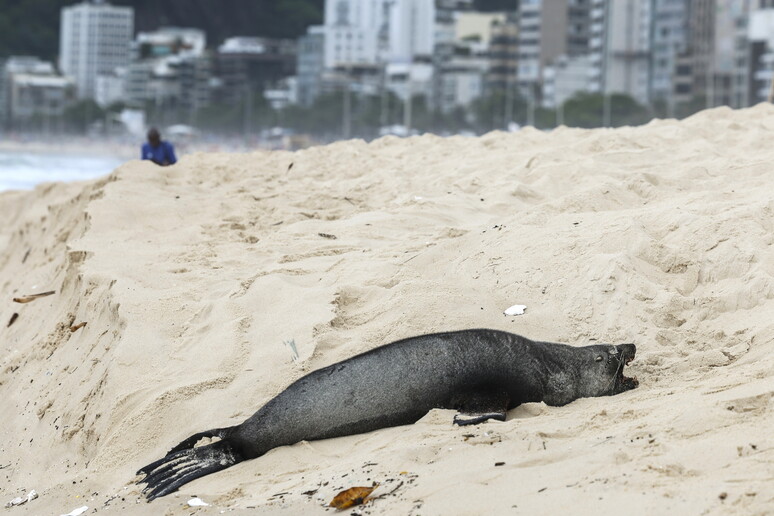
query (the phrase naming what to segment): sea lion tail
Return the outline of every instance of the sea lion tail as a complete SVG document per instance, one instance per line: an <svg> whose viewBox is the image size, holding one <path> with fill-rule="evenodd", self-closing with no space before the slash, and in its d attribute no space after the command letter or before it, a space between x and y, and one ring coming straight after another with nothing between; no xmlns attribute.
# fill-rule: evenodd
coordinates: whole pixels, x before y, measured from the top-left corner
<svg viewBox="0 0 774 516"><path fill-rule="evenodd" d="M145 483L146 487L142 491L149 501L175 491L181 486L198 478L227 468L243 460L242 456L234 447L227 436L227 428L206 431L193 435L176 446L164 457L141 468L137 473L146 475L138 483ZM202 437L221 437L222 440L203 446L193 447Z"/></svg>

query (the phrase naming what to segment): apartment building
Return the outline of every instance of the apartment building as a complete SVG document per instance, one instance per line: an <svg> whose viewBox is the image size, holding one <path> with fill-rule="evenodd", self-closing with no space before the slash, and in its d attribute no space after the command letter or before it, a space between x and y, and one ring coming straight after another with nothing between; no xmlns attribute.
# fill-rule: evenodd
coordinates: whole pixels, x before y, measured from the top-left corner
<svg viewBox="0 0 774 516"><path fill-rule="evenodd" d="M326 0L324 17L325 37L325 68L329 69L358 64L391 63L402 63L411 62L415 56L431 56L434 48L435 0Z"/></svg>
<svg viewBox="0 0 774 516"><path fill-rule="evenodd" d="M233 37L227 39L218 48L215 58L215 75L220 79L219 99L223 102L242 102L247 90L262 91L275 87L284 79L296 73L297 53L297 44L296 40L253 37Z"/></svg>
<svg viewBox="0 0 774 516"><path fill-rule="evenodd" d="M674 110L674 97L677 87L677 79L676 74L679 56L686 54L688 47L688 40L689 0L655 0L653 4L651 38L652 36L651 49L650 101L664 103L670 115Z"/></svg>
<svg viewBox="0 0 774 516"><path fill-rule="evenodd" d="M69 105L73 102L75 95L75 86L71 78L62 76L56 73L53 64L31 56L12 56L6 60L0 74L0 88L3 92L3 105L2 110L9 125L15 126L33 119L43 122L49 119L61 116Z"/></svg>
<svg viewBox="0 0 774 516"><path fill-rule="evenodd" d="M139 33L132 45L133 61L126 69L124 87L127 102L135 106L142 107L149 103L159 108L167 108L192 112L210 104L210 81L213 75L212 60L206 51L206 35L202 30L189 28L165 27L156 31Z"/></svg>
<svg viewBox="0 0 774 516"><path fill-rule="evenodd" d="M642 104L648 104L650 100L649 90L651 54L651 0L616 0L608 3L606 13L602 76L602 91L607 94L627 94Z"/></svg>
<svg viewBox="0 0 774 516"><path fill-rule="evenodd" d="M76 86L78 98L95 98L97 76L112 74L117 67L127 66L130 61L130 48L134 27L134 13L132 7L118 7L99 0L93 0L61 9L60 29L59 66L63 74L73 78Z"/></svg>
<svg viewBox="0 0 774 516"><path fill-rule="evenodd" d="M749 25L747 34L748 40L749 76L747 80L747 88L746 95L749 103L753 104L764 101L769 100L772 90L771 86L774 81L774 8L762 8L754 10L750 13Z"/></svg>

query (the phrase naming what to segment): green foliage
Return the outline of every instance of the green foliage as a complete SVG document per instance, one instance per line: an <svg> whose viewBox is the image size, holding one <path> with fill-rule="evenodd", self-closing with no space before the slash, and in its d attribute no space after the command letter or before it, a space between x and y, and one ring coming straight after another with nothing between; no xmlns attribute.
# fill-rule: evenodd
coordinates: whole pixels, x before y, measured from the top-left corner
<svg viewBox="0 0 774 516"><path fill-rule="evenodd" d="M333 92L319 96L309 108L298 106L291 106L284 110L282 118L286 126L300 132L305 132L328 137L340 137L343 132L343 123L344 101L343 92ZM352 95L351 100L352 114L356 113L362 108L358 100ZM353 134L358 134L356 129L360 124L358 120L353 120Z"/></svg>
<svg viewBox="0 0 774 516"><path fill-rule="evenodd" d="M539 107L535 109L534 122L536 128L541 129L551 129L557 127L557 112L553 109Z"/></svg>
<svg viewBox="0 0 774 516"><path fill-rule="evenodd" d="M579 93L564 103L564 124L570 127L581 127L585 128L600 127L603 125L603 96L599 94Z"/></svg>
<svg viewBox="0 0 774 516"><path fill-rule="evenodd" d="M484 133L493 130L502 130L506 128L509 122L515 122L521 125L525 125L527 121L527 114L528 106L526 100L515 91L511 94L511 107L509 110L507 104L506 92L502 90L497 90L492 93L474 100L471 106L472 111L475 121L474 127L477 132ZM509 118L508 114L512 114Z"/></svg>
<svg viewBox="0 0 774 516"><path fill-rule="evenodd" d="M604 96L596 93L579 93L564 103L564 115L565 125L572 127L593 128L602 126L604 117ZM610 107L610 122L613 127L617 127L625 125L639 125L645 123L651 118L649 110L638 103L628 95L614 94L609 97Z"/></svg>
<svg viewBox="0 0 774 516"><path fill-rule="evenodd" d="M245 136L257 133L260 129L278 125L279 119L279 114L270 108L261 91L255 89L249 97L245 96L240 102L231 103L223 102L216 102L193 113L185 110L176 110L163 116L151 106L147 106L148 119L152 124L161 125L184 122L209 132Z"/></svg>
<svg viewBox="0 0 774 516"><path fill-rule="evenodd" d="M282 111L280 118L283 126L290 128L299 133L308 133L327 139L340 138L343 134L344 102L344 91L339 91L322 95L308 108L297 106L291 106ZM350 99L351 129L351 137L370 138L378 137L382 126L403 125L406 103L392 93L388 93L385 100L379 95L359 97L353 94ZM427 98L422 95L415 95L412 99L411 124L413 129L423 132L432 132L436 133L453 132L469 128L466 110L460 108L446 115L431 109Z"/></svg>
<svg viewBox="0 0 774 516"><path fill-rule="evenodd" d="M675 111L675 117L679 119L685 118L694 114L706 108L706 96L702 95L691 98L690 101L677 104Z"/></svg>
<svg viewBox="0 0 774 516"><path fill-rule="evenodd" d="M0 0L0 57L6 57L12 55L35 55L47 60L54 60L58 53L59 37L59 26L60 8L76 2L65 0L26 0L22 2L15 0Z"/></svg>
<svg viewBox="0 0 774 516"><path fill-rule="evenodd" d="M105 108L105 111L110 113L117 114L122 112L128 106L122 101L118 101L111 104Z"/></svg>
<svg viewBox="0 0 774 516"><path fill-rule="evenodd" d="M611 124L613 127L641 125L647 123L652 117L650 110L646 107L637 103L635 99L627 95L617 94L610 95L611 107Z"/></svg>

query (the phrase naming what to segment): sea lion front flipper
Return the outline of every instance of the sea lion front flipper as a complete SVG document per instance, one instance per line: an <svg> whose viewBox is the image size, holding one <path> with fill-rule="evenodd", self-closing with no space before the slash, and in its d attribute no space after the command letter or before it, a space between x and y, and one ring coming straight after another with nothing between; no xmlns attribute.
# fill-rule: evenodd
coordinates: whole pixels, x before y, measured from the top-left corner
<svg viewBox="0 0 774 516"><path fill-rule="evenodd" d="M467 395L458 405L459 414L455 415L453 423L461 426L465 425L478 424L490 419L505 421L507 408L509 403L509 397L507 393L502 391L483 390L473 392Z"/></svg>

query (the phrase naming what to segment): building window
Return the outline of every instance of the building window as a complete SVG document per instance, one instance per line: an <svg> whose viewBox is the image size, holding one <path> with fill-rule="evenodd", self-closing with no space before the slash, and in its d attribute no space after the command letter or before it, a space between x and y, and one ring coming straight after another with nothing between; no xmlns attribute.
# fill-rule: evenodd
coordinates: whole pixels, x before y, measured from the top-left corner
<svg viewBox="0 0 774 516"><path fill-rule="evenodd" d="M691 88L689 84L678 84L675 89L676 93L681 94L688 94L691 92Z"/></svg>

